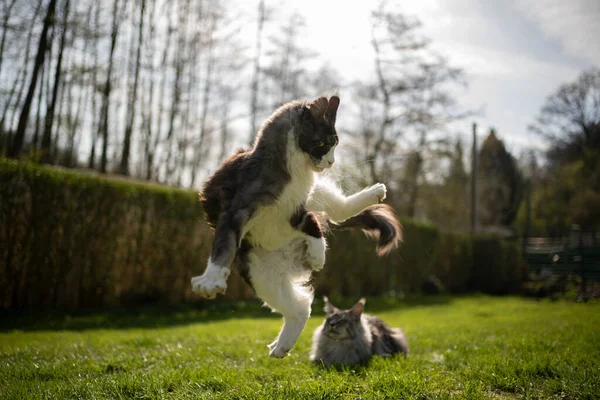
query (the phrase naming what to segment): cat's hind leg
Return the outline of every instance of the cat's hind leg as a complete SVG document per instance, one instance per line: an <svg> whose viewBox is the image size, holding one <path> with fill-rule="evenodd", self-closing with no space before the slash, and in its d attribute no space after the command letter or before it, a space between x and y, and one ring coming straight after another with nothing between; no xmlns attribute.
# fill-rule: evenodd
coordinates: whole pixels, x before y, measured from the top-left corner
<svg viewBox="0 0 600 400"><path fill-rule="evenodd" d="M302 291L310 291L305 288L299 287L289 281L276 291L280 293L270 293L274 295L270 299L265 301L271 308L283 314L284 324L276 340L269 345L269 356L277 358L284 358L293 347L304 328L311 312L312 294L302 293Z"/></svg>
<svg viewBox="0 0 600 400"><path fill-rule="evenodd" d="M406 358L409 353L409 346L406 337L403 332L400 328L392 328L391 338L395 346L395 352L403 353Z"/></svg>
<svg viewBox="0 0 600 400"><path fill-rule="evenodd" d="M249 257L250 263L250 278L257 295L272 309L283 315L284 324L276 340L269 345L270 357L281 358L285 357L295 344L299 336L303 330L310 315L313 296L312 288L306 284L310 276L310 271L303 269L298 260L296 246L286 246L282 249L260 256L251 253ZM300 241L299 245L304 246Z"/></svg>

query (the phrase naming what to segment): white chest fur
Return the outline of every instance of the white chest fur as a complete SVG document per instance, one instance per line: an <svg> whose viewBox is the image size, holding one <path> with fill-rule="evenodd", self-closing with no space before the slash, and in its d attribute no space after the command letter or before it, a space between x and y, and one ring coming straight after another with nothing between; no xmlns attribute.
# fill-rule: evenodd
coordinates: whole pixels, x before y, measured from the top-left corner
<svg viewBox="0 0 600 400"><path fill-rule="evenodd" d="M302 236L300 232L294 229L290 224L290 220L300 205L305 203L314 184L315 174L311 169L309 157L298 148L292 130L288 134L288 140L286 158L287 167L291 177L276 202L271 205L259 207L244 229L244 233L248 233L252 245L261 247L268 250L274 250L280 248L294 238Z"/></svg>

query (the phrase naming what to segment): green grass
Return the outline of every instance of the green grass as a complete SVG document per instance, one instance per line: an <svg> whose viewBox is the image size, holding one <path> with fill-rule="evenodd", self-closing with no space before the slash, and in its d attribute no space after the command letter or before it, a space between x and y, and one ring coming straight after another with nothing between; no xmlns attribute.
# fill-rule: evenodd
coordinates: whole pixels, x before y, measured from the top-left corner
<svg viewBox="0 0 600 400"><path fill-rule="evenodd" d="M76 315L56 314L41 317L19 313L2 315L0 326L0 398L21 400L41 398L124 399L271 398L275 399L314 398L336 399L427 398L555 398L580 399L600 397L600 303L585 304L476 296L453 298L416 298L404 301L369 298L366 311L377 314L392 325L404 327L411 347L410 358L374 359L366 366L338 369L323 369L308 362L312 331L322 321L321 302L313 306L314 314L291 355L283 360L269 359L266 346L278 333L282 321L252 302L230 304L212 303L167 309L149 307L135 310L113 310ZM337 301L338 306L349 306L351 301Z"/></svg>

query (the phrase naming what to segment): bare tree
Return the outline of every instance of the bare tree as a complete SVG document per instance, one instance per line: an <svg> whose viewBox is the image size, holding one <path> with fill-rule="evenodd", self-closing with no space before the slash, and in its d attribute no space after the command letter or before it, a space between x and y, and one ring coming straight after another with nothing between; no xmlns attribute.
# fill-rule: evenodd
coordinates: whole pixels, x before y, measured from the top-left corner
<svg viewBox="0 0 600 400"><path fill-rule="evenodd" d="M210 17L209 30L207 34L208 38L206 45L206 66L204 84L204 88L202 100L202 112L200 120L200 132L197 145L195 147L194 161L192 166L190 187L195 187L197 173L202 159L207 153L204 148L205 141L208 134L208 129L207 122L209 111L210 102L213 77L213 70L215 65L214 42L214 34L218 20L218 16L213 12Z"/></svg>
<svg viewBox="0 0 600 400"><path fill-rule="evenodd" d="M99 124L101 117L97 107L97 98L96 93L98 85L98 71L99 67L98 60L98 48L100 24L100 14L101 8L99 2L95 2L94 25L93 38L94 42L92 80L90 90L92 94L92 125L90 134L91 136L91 144L90 155L88 161L88 168L94 168L96 153L96 149L99 133L98 129L96 128Z"/></svg>
<svg viewBox="0 0 600 400"><path fill-rule="evenodd" d="M55 163L58 161L59 145L59 139L61 136L63 122L65 121L64 114L63 112L65 108L66 103L71 101L66 94L65 95L67 87L71 88L71 85L61 84L60 87L60 94L58 95L59 101L56 121L56 125L53 130L55 131L54 136L50 140L51 146L46 154L49 154L45 157L47 163ZM68 71L70 69L70 65L64 70ZM70 107L68 103L66 107ZM44 157L44 154L41 155Z"/></svg>
<svg viewBox="0 0 600 400"><path fill-rule="evenodd" d="M143 40L144 17L146 5L146 0L141 0L140 7L140 21L139 25L134 77L133 86L129 98L127 109L127 119L124 137L124 142L121 159L120 168L120 174L129 175L129 161L131 142L131 138L135 117L137 94L141 60L141 52Z"/></svg>
<svg viewBox="0 0 600 400"><path fill-rule="evenodd" d="M547 162L540 174L535 175L539 181L532 189L530 210L532 221L531 228L541 235L563 236L574 224L579 225L582 231L600 232L600 69L592 68L582 72L574 81L562 84L546 100L538 115L536 121L529 129L548 141L549 147L545 153ZM532 176L531 167L527 167L527 175Z"/></svg>
<svg viewBox="0 0 600 400"><path fill-rule="evenodd" d="M151 5L149 13L149 38L147 42L148 48L146 52L147 63L149 70L149 89L146 91L148 100L142 108L142 114L143 126L142 131L145 132L144 140L143 169L142 175L148 180L152 179L153 161L153 154L155 150L156 143L153 148L153 121L152 110L154 106L155 84L155 71L156 69L154 59L156 42L155 37L156 27L155 23L156 11L156 0L151 0Z"/></svg>
<svg viewBox="0 0 600 400"><path fill-rule="evenodd" d="M277 107L291 99L299 98L307 94L306 91L310 90L304 83L309 80L307 76L306 62L317 55L315 52L301 45L300 37L305 26L304 17L298 13L293 13L284 25L280 29L280 33L269 37L271 48L267 53L269 62L263 70L265 74L269 79L271 84L270 91L272 104L271 107Z"/></svg>
<svg viewBox="0 0 600 400"><path fill-rule="evenodd" d="M13 8L16 3L16 0L8 1L10 0L3 0L3 12L4 16L3 27L2 35L0 39L0 74L2 69L4 49L7 35L8 31L8 27L11 14Z"/></svg>
<svg viewBox="0 0 600 400"><path fill-rule="evenodd" d="M556 92L548 97L537 118L536 122L528 128L550 141L551 147L548 156L551 161L559 164L572 161L585 159L592 152L600 150L600 69L593 68L583 72L574 82L561 85Z"/></svg>
<svg viewBox="0 0 600 400"><path fill-rule="evenodd" d="M40 85L38 90L37 111L36 119L35 128L34 134L32 142L32 148L37 148L38 144L40 128L41 112L43 95L44 81L44 68L42 67L40 72L41 76L40 81Z"/></svg>
<svg viewBox="0 0 600 400"><path fill-rule="evenodd" d="M378 126L375 130L376 134L367 159L370 171L371 179L375 181L386 179L390 173L388 165L391 154L396 151L396 144L402 132L400 129L395 129L395 124L403 115L405 111L402 107L398 107L397 103L402 102L402 96L415 85L411 81L411 68L419 54L425 47L427 42L414 33L421 25L418 20L409 18L400 13L390 11L387 7L387 2L381 0L378 7L372 14L372 31L371 44L375 54L376 92L372 92L372 101L377 101L380 105L380 114Z"/></svg>
<svg viewBox="0 0 600 400"><path fill-rule="evenodd" d="M25 55L24 62L18 72L9 93L0 121L0 131L4 130L4 125L11 107L13 97L16 93L17 97L13 106L15 110L8 126L8 134L6 137L6 141L2 147L7 154L11 141L11 135L13 123L13 119L19 104L20 104L22 94L27 80L31 41L33 37L34 27L43 4L43 0L39 0L31 19L28 29L25 48Z"/></svg>
<svg viewBox="0 0 600 400"><path fill-rule="evenodd" d="M424 170L428 161L449 154L450 144L445 138L445 130L449 123L465 117L468 113L454 111L456 103L451 94L454 85L463 83L462 70L450 66L445 59L428 48L428 41L419 35L420 22L392 9L386 1L381 1L372 15L372 32L371 43L375 55L374 62L376 81L362 86L362 93L367 94L366 102L378 105L371 113L380 114L362 129L361 136L368 149L366 160L371 181L392 181L388 189L388 195L392 201L395 193L394 176L403 175L403 194L407 213L415 216L419 187L425 177Z"/></svg>
<svg viewBox="0 0 600 400"><path fill-rule="evenodd" d="M176 2L169 2L165 4L169 7L166 14L169 21L166 34L166 40L161 59L160 70L162 74L160 85L158 100L158 115L156 133L153 142L149 147L146 155L149 172L149 174L154 174L155 162L155 157L162 134L162 128L163 116L165 112L165 97L167 82L167 73L169 65L169 55L171 48L173 33L175 30L172 13L172 9L175 3Z"/></svg>
<svg viewBox="0 0 600 400"><path fill-rule="evenodd" d="M260 0L258 7L257 34L256 39L256 53L254 58L253 75L251 89L250 114L251 113L249 143L252 144L256 135L257 127L258 99L260 80L261 69L260 64L261 55L263 30L267 17L264 0Z"/></svg>
<svg viewBox="0 0 600 400"><path fill-rule="evenodd" d="M177 176L175 183L178 187L182 185L182 180L188 164L188 149L194 149L195 136L191 131L195 123L196 108L194 107L197 102L197 94L200 90L198 83L197 74L199 55L202 51L201 48L202 42L201 38L203 33L199 27L205 24L190 24L188 14L192 13L193 17L198 21L203 21L204 15L204 3L200 1L196 3L196 7L192 10L190 2L186 0L184 8L186 16L182 25L185 41L185 54L188 54L184 62L184 69L186 69L182 78L186 83L181 87L183 88L180 117L180 128L177 135L178 161L175 165Z"/></svg>
<svg viewBox="0 0 600 400"><path fill-rule="evenodd" d="M70 97L75 82L79 88L77 106L75 112L69 111L70 130L68 136L67 149L65 165L70 166L77 164L77 157L75 153L76 148L77 138L81 136L76 133L82 131L85 124L84 120L91 96L94 96L94 81L90 86L89 81L90 68L89 65L89 42L93 35L91 28L92 17L94 10L93 4L87 9L85 20L85 25L78 27L80 32L83 37L83 47L80 56L79 62L76 67L70 69L71 74ZM84 90L87 83L91 90ZM91 67L95 70L95 66Z"/></svg>
<svg viewBox="0 0 600 400"><path fill-rule="evenodd" d="M102 138L102 150L100 168L100 172L106 172L107 168L108 154L108 131L109 117L111 88L112 82L111 83L115 48L119 32L120 22L120 14L123 14L119 10L119 0L114 0L113 5L112 24L109 54L106 76L106 80L103 89L103 99L100 117L99 134Z"/></svg>
<svg viewBox="0 0 600 400"><path fill-rule="evenodd" d="M9 149L8 156L13 157L17 157L20 153L24 142L25 132L27 125L32 102L35 91L40 68L42 67L48 45L48 38L47 40L48 31L54 23L57 0L50 0L44 21L42 31L40 37L37 54L35 61L31 80L24 104L22 108L14 140Z"/></svg>
<svg viewBox="0 0 600 400"><path fill-rule="evenodd" d="M178 16L179 22L179 32L177 49L174 62L175 74L173 82L171 108L169 118L169 124L166 139L167 154L164 167L165 169L165 181L168 182L174 170L171 164L173 141L173 137L175 130L175 121L179 113L179 108L182 95L182 77L185 62L183 52L185 48L185 36L183 27L187 17L187 13L183 9L180 4Z"/></svg>
<svg viewBox="0 0 600 400"><path fill-rule="evenodd" d="M228 145L230 136L229 117L230 105L232 101L232 96L233 90L229 87L226 86L222 88L220 98L222 98L223 102L222 106L220 108L221 112L220 125L220 149L218 158L218 162L222 162L226 157L229 150Z"/></svg>
<svg viewBox="0 0 600 400"><path fill-rule="evenodd" d="M240 76L240 72L243 68L245 64L243 59L238 60L238 62L232 62L232 55L225 55L224 59L228 68L217 68L219 75L216 87L218 103L217 106L219 122L218 128L219 136L219 150L217 162L222 162L231 151L230 145L231 131L230 122L234 119L231 114L232 108L236 95L240 90L245 82Z"/></svg>
<svg viewBox="0 0 600 400"><path fill-rule="evenodd" d="M44 161L49 162L51 158L47 156L50 149L52 137L51 135L52 131L55 109L62 77L62 64L65 46L67 31L69 12L70 0L65 0L62 29L58 56L56 66L52 96L50 105L46 112L43 136L42 135L41 149L44 153L42 156Z"/></svg>

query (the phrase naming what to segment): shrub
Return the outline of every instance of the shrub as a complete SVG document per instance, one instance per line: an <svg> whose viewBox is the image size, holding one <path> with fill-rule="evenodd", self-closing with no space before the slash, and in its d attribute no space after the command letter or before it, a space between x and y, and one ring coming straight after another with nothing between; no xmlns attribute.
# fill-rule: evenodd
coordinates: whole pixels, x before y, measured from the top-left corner
<svg viewBox="0 0 600 400"><path fill-rule="evenodd" d="M506 241L490 238L476 238L473 242L473 259L471 277L469 284L469 289L492 294L502 294L515 293L520 291L523 279L524 265L519 247L517 244Z"/></svg>
<svg viewBox="0 0 600 400"><path fill-rule="evenodd" d="M202 271L210 245L211 232L202 219L202 212L194 192L146 184L100 178L95 176L4 160L0 160L0 239L0 251L0 304L2 308L17 307L69 307L94 306L153 300L176 302L190 300L192 296L189 281L192 275ZM240 295L232 289L231 296Z"/></svg>

